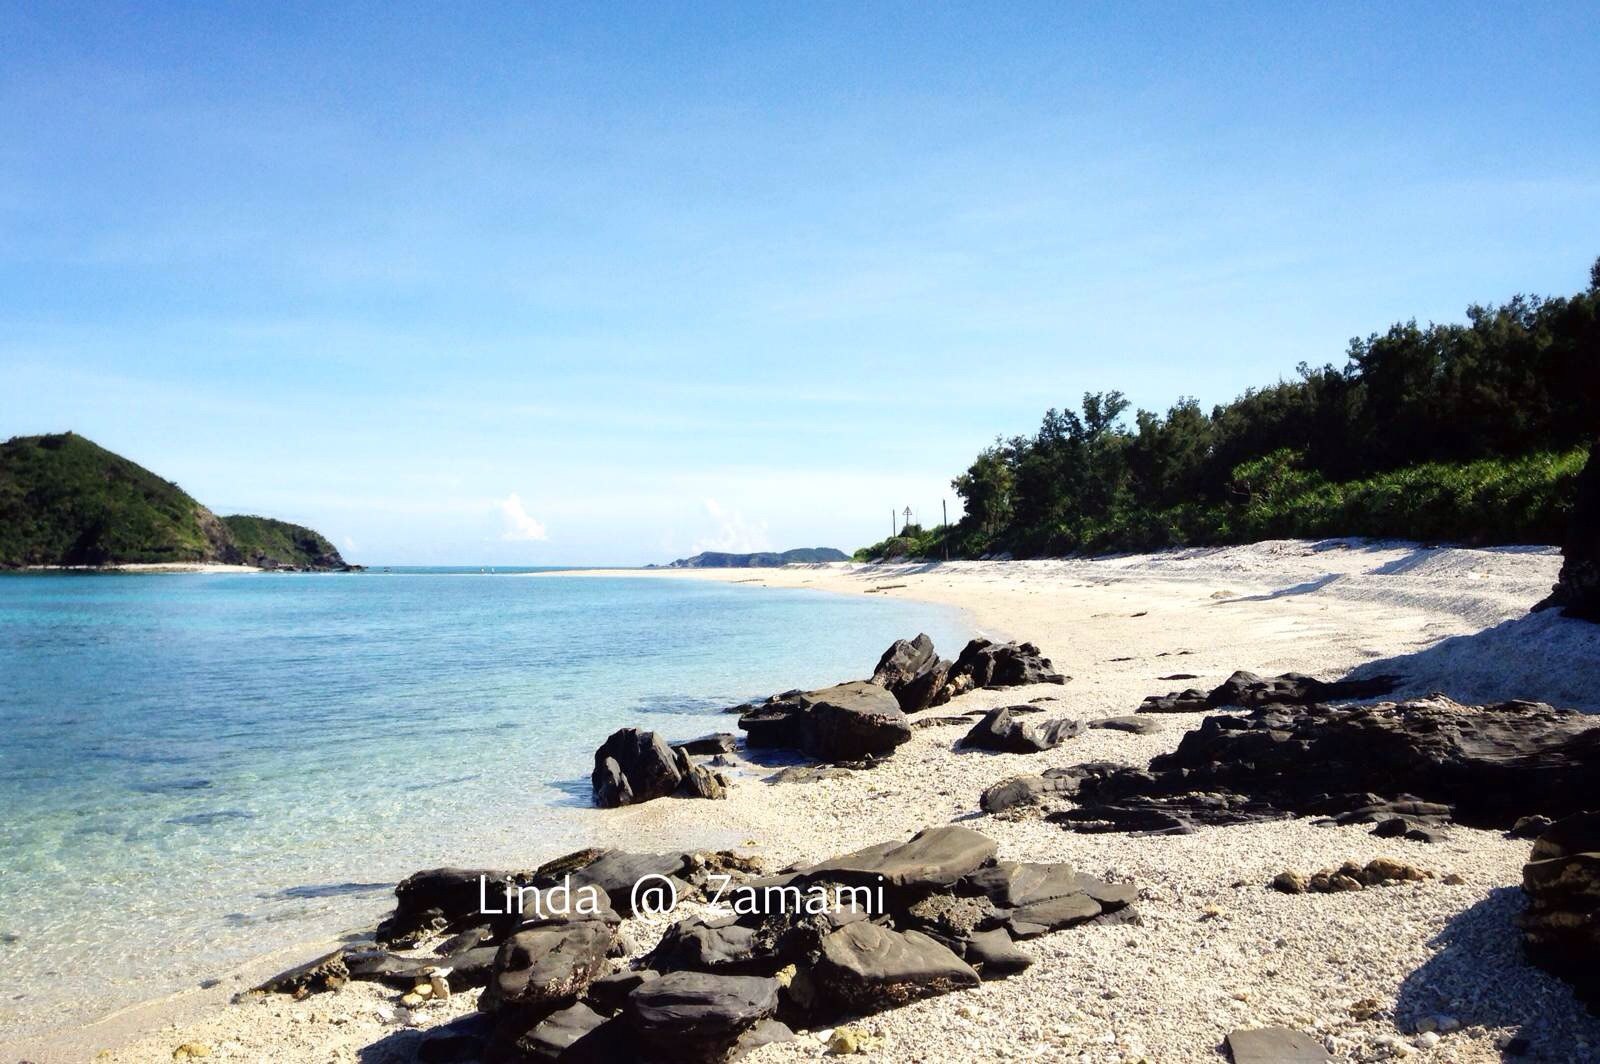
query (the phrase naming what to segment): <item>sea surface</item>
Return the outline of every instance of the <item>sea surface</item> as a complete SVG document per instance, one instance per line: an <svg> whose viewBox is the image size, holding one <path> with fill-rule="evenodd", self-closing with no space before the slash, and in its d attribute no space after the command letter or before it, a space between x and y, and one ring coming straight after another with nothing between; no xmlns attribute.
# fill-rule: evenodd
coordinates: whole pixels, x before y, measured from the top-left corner
<svg viewBox="0 0 1600 1064"><path fill-rule="evenodd" d="M588 776L594 748L615 727L640 724L677 739L733 727L719 709L754 696L866 676L890 641L926 630L949 655L972 633L960 612L887 598L766 589L705 581L472 569L324 574L11 574L0 576L0 956L8 975L0 1006L0 1033L15 1034L63 1024L218 976L246 959L370 923L389 907L392 884L413 870L443 864L528 865L591 841Z"/></svg>

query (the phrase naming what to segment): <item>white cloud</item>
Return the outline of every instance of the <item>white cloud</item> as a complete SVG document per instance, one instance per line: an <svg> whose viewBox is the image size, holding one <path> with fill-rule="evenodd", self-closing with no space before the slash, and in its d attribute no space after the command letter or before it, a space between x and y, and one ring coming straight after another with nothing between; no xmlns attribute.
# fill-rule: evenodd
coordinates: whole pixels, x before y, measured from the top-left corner
<svg viewBox="0 0 1600 1064"><path fill-rule="evenodd" d="M544 540L548 538L545 526L539 521L527 512L518 494L513 492L498 503L505 522L505 528L501 537L503 541L527 541Z"/></svg>
<svg viewBox="0 0 1600 1064"><path fill-rule="evenodd" d="M739 512L728 510L715 499L706 497L703 502L706 513L717 525L717 531L710 536L700 538L692 548L693 552L712 551L736 553L746 553L771 549L766 522L748 523Z"/></svg>

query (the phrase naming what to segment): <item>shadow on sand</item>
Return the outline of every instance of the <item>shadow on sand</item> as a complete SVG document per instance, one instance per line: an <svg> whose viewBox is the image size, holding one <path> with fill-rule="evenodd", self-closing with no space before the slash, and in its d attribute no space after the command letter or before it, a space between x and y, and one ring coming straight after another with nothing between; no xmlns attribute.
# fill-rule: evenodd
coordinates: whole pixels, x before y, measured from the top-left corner
<svg viewBox="0 0 1600 1064"><path fill-rule="evenodd" d="M1525 907L1525 896L1518 886L1493 889L1486 898L1452 918L1430 943L1439 950L1400 984L1395 1009L1395 1021L1401 1032L1414 1032L1420 1020L1443 1015L1453 1017L1463 1025L1507 1029L1522 1042L1508 1048L1503 1059L1521 1062L1591 1060L1573 1044L1574 1032L1592 1024L1592 1019L1566 983L1529 964L1524 955L1516 919Z"/></svg>
<svg viewBox="0 0 1600 1064"><path fill-rule="evenodd" d="M1600 685L1594 681L1600 673L1600 625L1563 616L1548 610L1518 617L1475 633L1445 638L1421 650L1367 662L1351 671L1344 679L1367 679L1389 673L1404 677L1396 696L1418 697L1437 691L1466 704L1522 699L1546 702L1558 707L1600 712Z"/></svg>

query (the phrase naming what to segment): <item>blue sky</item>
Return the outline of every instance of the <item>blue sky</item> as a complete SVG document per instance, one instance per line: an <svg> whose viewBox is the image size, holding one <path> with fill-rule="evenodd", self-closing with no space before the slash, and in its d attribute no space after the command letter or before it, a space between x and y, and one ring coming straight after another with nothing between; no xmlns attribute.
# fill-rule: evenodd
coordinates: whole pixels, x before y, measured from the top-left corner
<svg viewBox="0 0 1600 1064"><path fill-rule="evenodd" d="M1600 40L1591 6L1573 5L887 5L72 5L0 3L0 436L71 428L153 468L221 512L261 512L314 524L357 560L381 563L636 563L702 550L860 544L886 533L891 506L935 518L950 480L992 436L1032 430L1044 409L1110 387L1151 409L1188 394L1211 404L1312 362L1340 361L1347 340L1402 318L1457 320L1468 302L1581 290L1600 247Z"/></svg>

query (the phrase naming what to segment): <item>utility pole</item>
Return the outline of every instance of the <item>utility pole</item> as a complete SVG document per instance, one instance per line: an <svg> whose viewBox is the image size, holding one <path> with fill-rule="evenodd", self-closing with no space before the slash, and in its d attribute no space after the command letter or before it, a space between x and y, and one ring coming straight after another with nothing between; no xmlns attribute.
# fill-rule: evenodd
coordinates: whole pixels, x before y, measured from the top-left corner
<svg viewBox="0 0 1600 1064"><path fill-rule="evenodd" d="M947 500L941 500L942 516L942 533L941 538L943 546L943 556L945 561L949 561L948 528L948 515Z"/></svg>

